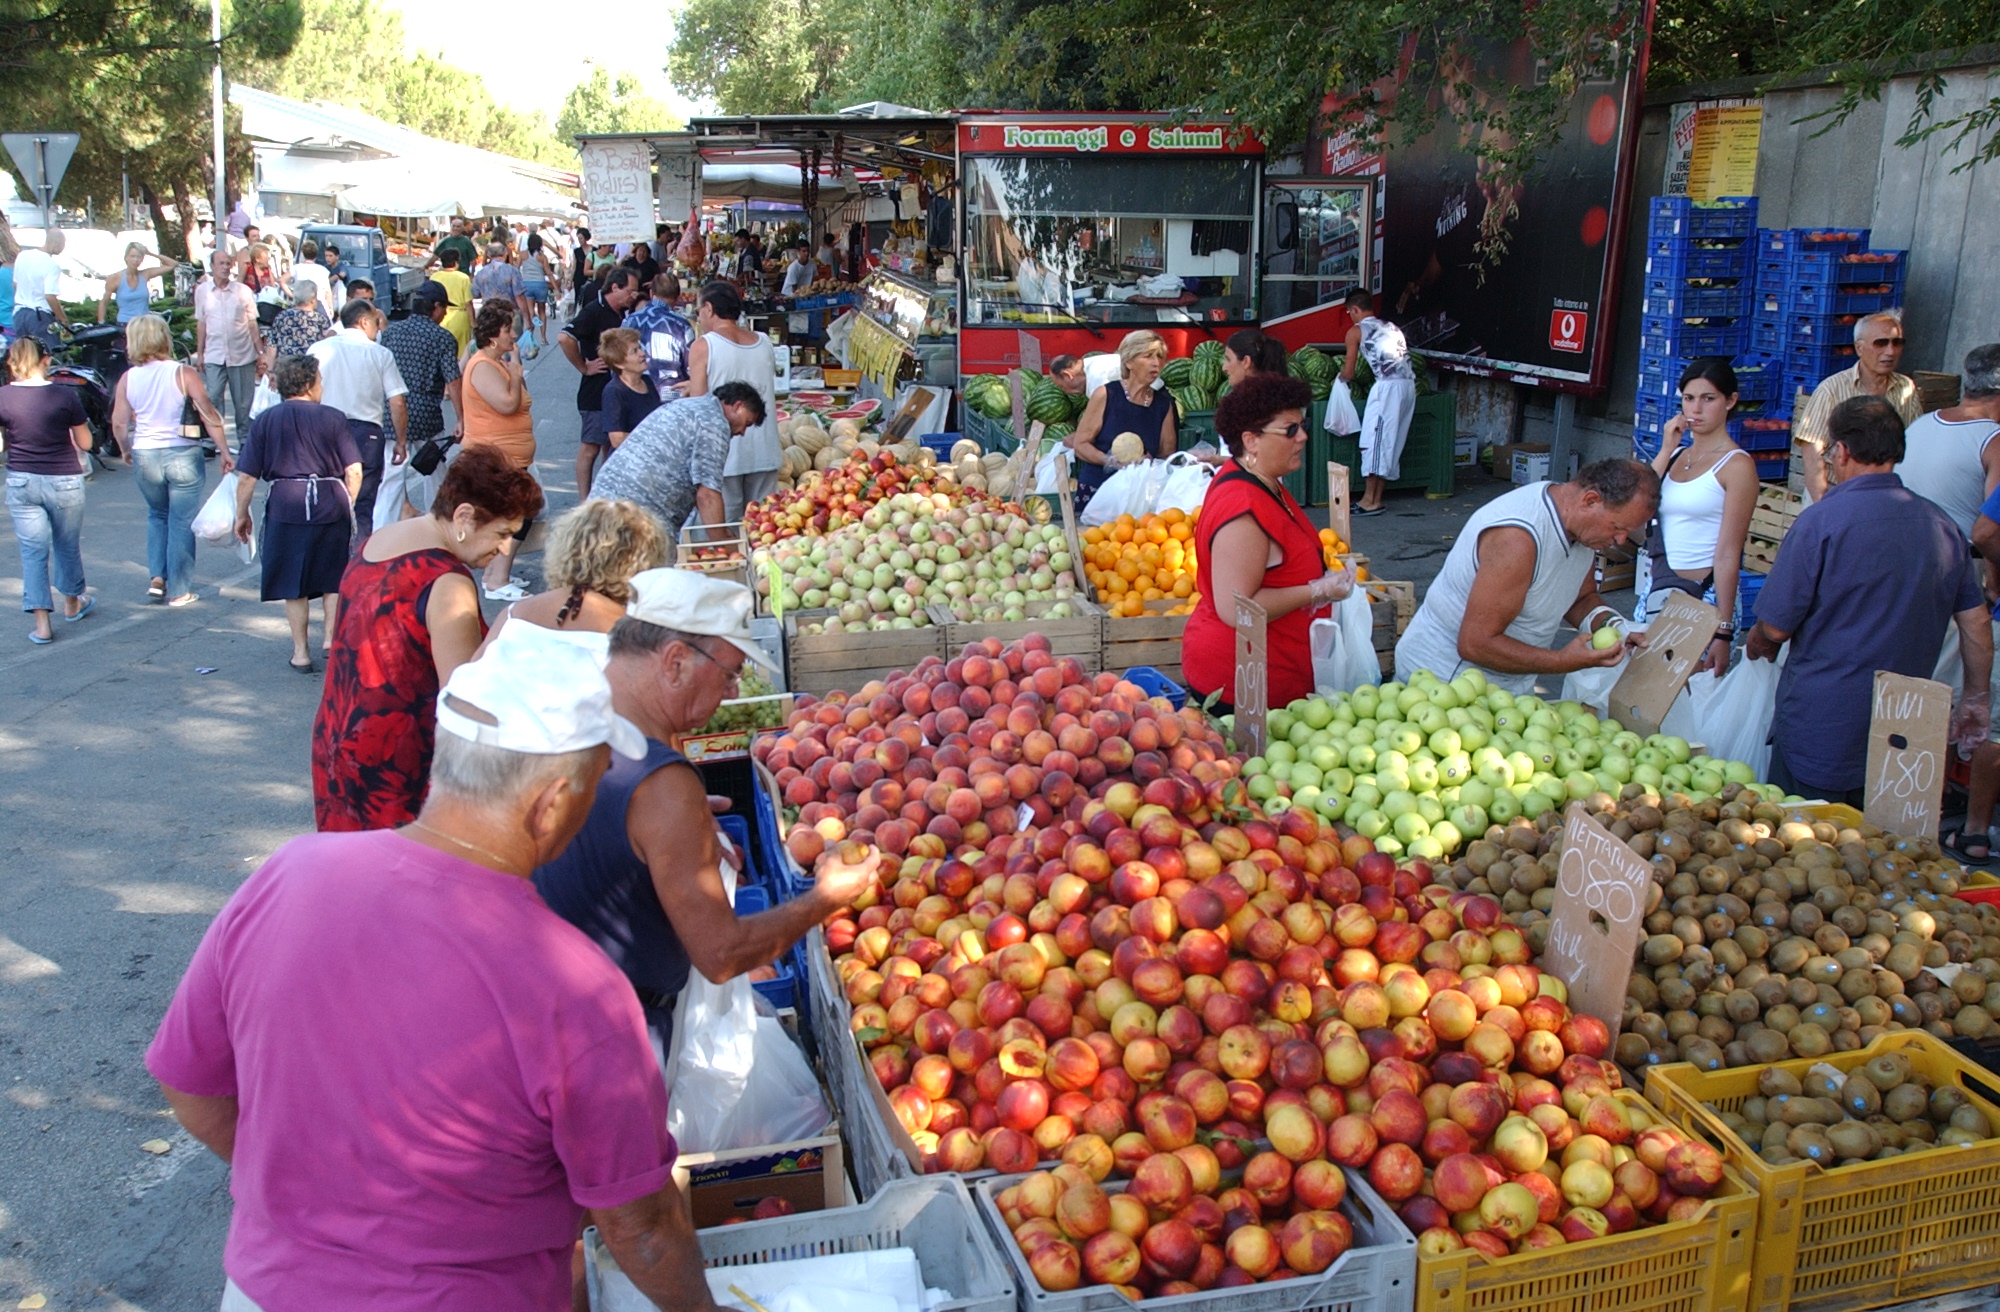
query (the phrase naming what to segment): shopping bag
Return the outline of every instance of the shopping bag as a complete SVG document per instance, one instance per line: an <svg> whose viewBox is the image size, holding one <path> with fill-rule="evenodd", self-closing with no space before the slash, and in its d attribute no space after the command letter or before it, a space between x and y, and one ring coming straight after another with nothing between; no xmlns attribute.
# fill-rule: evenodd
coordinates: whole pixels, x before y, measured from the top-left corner
<svg viewBox="0 0 2000 1312"><path fill-rule="evenodd" d="M1192 454L1177 452L1164 461L1169 470L1151 509L1155 513L1173 507L1191 515L1200 509L1215 471Z"/></svg>
<svg viewBox="0 0 2000 1312"><path fill-rule="evenodd" d="M239 476L234 470L221 476L216 487L192 522L191 529L197 539L215 546L235 544L236 500Z"/></svg>
<svg viewBox="0 0 2000 1312"><path fill-rule="evenodd" d="M1339 435L1359 434L1361 426L1361 418L1355 407L1350 386L1346 380L1337 378L1334 382L1328 397L1323 426L1326 431Z"/></svg>
<svg viewBox="0 0 2000 1312"><path fill-rule="evenodd" d="M680 998L667 1070L669 1091L668 1127L683 1152L717 1152L789 1142L821 1133L832 1118L810 1065L774 1015L764 1013L747 974L718 985L693 970ZM736 876L726 863L721 869L726 895L733 903Z"/></svg>
<svg viewBox="0 0 2000 1312"><path fill-rule="evenodd" d="M1316 691L1324 696L1347 692L1364 685L1373 686L1381 682L1380 663L1373 646L1372 607L1365 591L1357 587L1349 596L1334 603L1332 618L1315 619L1308 632Z"/></svg>
<svg viewBox="0 0 2000 1312"><path fill-rule="evenodd" d="M1616 664L1606 667L1593 667L1569 672L1564 677L1561 692L1561 699L1573 701L1588 707L1601 718L1607 715L1611 693L1630 660L1629 650Z"/></svg>
<svg viewBox="0 0 2000 1312"><path fill-rule="evenodd" d="M1740 659L1716 684L1699 718L1700 733L1689 737L1705 744L1712 758L1736 761L1749 765L1759 780L1767 779L1771 752L1768 740L1782 669L1790 647L1784 647L1775 661Z"/></svg>
<svg viewBox="0 0 2000 1312"><path fill-rule="evenodd" d="M1058 438L1045 442L1046 448L1035 462L1032 492L1042 495L1058 495L1066 484L1072 457L1067 449Z"/></svg>
<svg viewBox="0 0 2000 1312"><path fill-rule="evenodd" d="M1151 513L1170 472L1166 460L1147 460L1123 467L1113 472L1091 497L1087 505L1079 514L1079 523L1085 527L1101 526L1117 519L1120 515L1128 514L1136 518Z"/></svg>
<svg viewBox="0 0 2000 1312"><path fill-rule="evenodd" d="M280 398L268 376L258 379L253 396L253 401L250 412L253 419L279 404Z"/></svg>

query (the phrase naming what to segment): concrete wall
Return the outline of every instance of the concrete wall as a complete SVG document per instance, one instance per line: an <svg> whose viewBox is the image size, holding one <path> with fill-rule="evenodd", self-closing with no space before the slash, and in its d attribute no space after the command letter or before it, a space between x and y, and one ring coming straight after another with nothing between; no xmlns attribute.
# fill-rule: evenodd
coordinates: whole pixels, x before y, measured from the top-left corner
<svg viewBox="0 0 2000 1312"><path fill-rule="evenodd" d="M1868 226L1875 248L1910 250L1906 311L1908 341L1904 369L1956 372L1969 349L2000 338L2000 164L1989 163L1954 172L1971 151L1949 149L1949 137L1936 137L1911 147L1898 146L1916 105L1916 77L1892 80L1879 101L1865 101L1846 121L1832 128L1808 117L1837 103L1838 92L1823 85L1782 87L1766 91L1757 178L1761 227ZM1585 460L1628 452L1636 376L1646 217L1651 199L1661 193L1671 106L1686 101L1759 94L1754 79L1737 80L1652 94L1643 110L1633 184L1633 218L1624 255L1624 291L1607 395L1579 403L1576 443ZM1950 69L1936 117L1948 118L2000 94L2000 54L1988 47L1979 63ZM1518 440L1547 440L1552 428L1552 396L1524 387L1516 423Z"/></svg>

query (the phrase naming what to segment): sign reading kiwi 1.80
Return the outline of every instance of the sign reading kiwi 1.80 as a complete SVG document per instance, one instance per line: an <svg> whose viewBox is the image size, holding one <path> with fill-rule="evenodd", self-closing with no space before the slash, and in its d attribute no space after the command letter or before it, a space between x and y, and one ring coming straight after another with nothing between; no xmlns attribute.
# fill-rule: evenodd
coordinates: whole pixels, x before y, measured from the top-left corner
<svg viewBox="0 0 2000 1312"><path fill-rule="evenodd" d="M1572 804L1567 814L1543 965L1566 983L1571 1011L1592 1015L1606 1023L1614 1039L1619 1032L1631 969L1642 932L1648 894L1653 884L1650 865L1589 815L1581 802Z"/></svg>

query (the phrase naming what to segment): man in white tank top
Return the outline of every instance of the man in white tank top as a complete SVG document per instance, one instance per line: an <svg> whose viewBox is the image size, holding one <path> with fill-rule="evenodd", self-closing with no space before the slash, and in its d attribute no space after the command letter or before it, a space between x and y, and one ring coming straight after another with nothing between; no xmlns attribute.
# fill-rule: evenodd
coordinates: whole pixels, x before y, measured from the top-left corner
<svg viewBox="0 0 2000 1312"><path fill-rule="evenodd" d="M1447 680L1469 667L1479 667L1493 685L1515 693L1531 692L1539 675L1556 682L1570 671L1615 664L1623 653L1619 645L1597 651L1589 640L1598 612L1611 613L1599 594L1592 566L1595 552L1628 540L1639 541L1657 506L1660 482L1649 466L1629 459L1611 459L1584 466L1573 483L1533 483L1495 499L1471 516L1396 649L1396 678L1403 680L1422 667ZM1559 650L1548 647L1565 623L1578 626L1578 636Z"/></svg>
<svg viewBox="0 0 2000 1312"><path fill-rule="evenodd" d="M1982 506L2000 483L2000 413L2000 345L1984 345L1970 351L1963 364L1960 405L1926 413L1907 425L1906 454L1895 470L1907 488L1942 508L1969 538Z"/></svg>
<svg viewBox="0 0 2000 1312"><path fill-rule="evenodd" d="M724 471L725 522L740 523L746 506L775 492L782 448L776 429L775 364L769 339L738 324L743 300L735 285L719 281L706 284L700 291L696 316L698 335L687 356L688 379L678 388L685 397L705 395L724 382L741 381L755 388L765 403L765 419L742 433L732 442Z"/></svg>

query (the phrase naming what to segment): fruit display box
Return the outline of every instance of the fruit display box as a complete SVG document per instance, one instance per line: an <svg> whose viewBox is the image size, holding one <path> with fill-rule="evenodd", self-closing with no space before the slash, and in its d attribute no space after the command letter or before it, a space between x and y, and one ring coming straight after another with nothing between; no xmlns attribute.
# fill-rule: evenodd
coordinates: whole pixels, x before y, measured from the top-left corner
<svg viewBox="0 0 2000 1312"><path fill-rule="evenodd" d="M1145 603L1146 615L1107 618L1104 625L1102 669L1117 670L1138 666L1150 666L1176 682L1182 682L1181 652L1187 618L1186 614L1170 615L1165 613L1184 603L1176 599L1162 599Z"/></svg>
<svg viewBox="0 0 2000 1312"><path fill-rule="evenodd" d="M1759 1201L1743 1177L1725 1167L1722 1182L1694 1217L1555 1247L1491 1259L1469 1247L1419 1259L1414 1312L1742 1312L1750 1284L1752 1247ZM1664 1122L1636 1093L1621 1089L1612 1095L1630 1111Z"/></svg>
<svg viewBox="0 0 2000 1312"><path fill-rule="evenodd" d="M993 637L1004 645L1038 633L1049 640L1051 654L1058 658L1068 656L1078 658L1090 672L1111 667L1104 664L1105 613L1101 608L1077 594L1064 603L1052 600L1026 602L1022 608L1029 618L1018 621L959 621L941 606L932 607L932 620L944 630L944 653L948 658L961 652L967 644ZM1074 614L1065 617L1047 618L1049 610L1066 603Z"/></svg>
<svg viewBox="0 0 2000 1312"><path fill-rule="evenodd" d="M674 1167L676 1185L688 1195L694 1224L699 1229L722 1225L735 1218L748 1219L759 1202L768 1197L782 1198L800 1214L844 1207L853 1201L848 1185L841 1128L837 1120L820 1135L786 1143L730 1151L680 1155Z"/></svg>
<svg viewBox="0 0 2000 1312"><path fill-rule="evenodd" d="M822 695L837 688L852 691L872 679L885 678L893 671L908 671L926 656L944 655L944 632L937 624L908 629L846 631L832 634L803 632L803 625L835 615L831 609L792 611L784 615L787 683L794 692Z"/></svg>
<svg viewBox="0 0 2000 1312"><path fill-rule="evenodd" d="M903 1181L863 1204L703 1230L697 1237L706 1268L737 1267L826 1255L908 1248L914 1252L925 1285L948 1294L930 1312L1013 1312L1017 1296L1010 1271L981 1221L966 1186L953 1175ZM594 1227L585 1231L586 1287L592 1312L651 1312L655 1307L616 1266Z"/></svg>
<svg viewBox="0 0 2000 1312"><path fill-rule="evenodd" d="M1321 1274L1145 1300L1140 1306L1165 1312L1399 1312L1409 1308L1416 1271L1415 1239L1393 1210L1368 1184L1365 1174L1342 1167L1349 1188L1340 1209L1354 1229L1354 1245ZM1063 1292L1045 1291L1029 1269L1026 1256L1007 1230L994 1198L1026 1177L1013 1175L984 1178L973 1186L975 1198L993 1240L1010 1265L1023 1312L1106 1312L1133 1307L1131 1300L1110 1285L1086 1286ZM1126 1181L1103 1181L1106 1193L1124 1192Z"/></svg>
<svg viewBox="0 0 2000 1312"><path fill-rule="evenodd" d="M1756 1189L1759 1210L1748 1312L1853 1312L1992 1284L2000 1278L2000 1140L1828 1169L1804 1162L1772 1167L1704 1104L1734 1112L1758 1092L1759 1066L1705 1072L1687 1064L1669 1064L1649 1071L1646 1096L1675 1123L1710 1140ZM1775 1063L1798 1078L1820 1063L1848 1072L1885 1053L1901 1053L1935 1088L1956 1087L2000 1126L2000 1097L1985 1085L1980 1071L1925 1031L1885 1033L1865 1049Z"/></svg>
<svg viewBox="0 0 2000 1312"><path fill-rule="evenodd" d="M691 761L707 760L746 755L752 738L767 729L747 727L706 734L686 735L679 741L680 751ZM779 693L758 697L726 699L721 707L756 707L774 704L780 715L780 723L791 714L794 698L790 693Z"/></svg>

